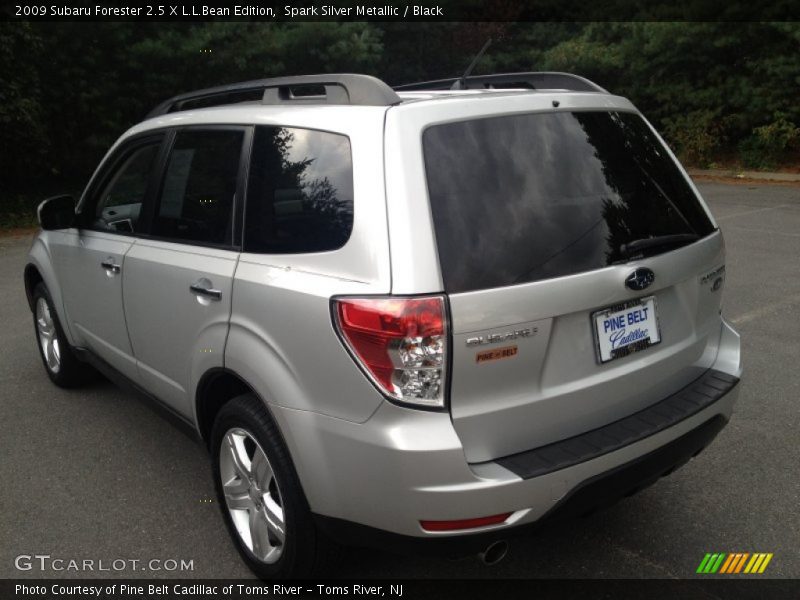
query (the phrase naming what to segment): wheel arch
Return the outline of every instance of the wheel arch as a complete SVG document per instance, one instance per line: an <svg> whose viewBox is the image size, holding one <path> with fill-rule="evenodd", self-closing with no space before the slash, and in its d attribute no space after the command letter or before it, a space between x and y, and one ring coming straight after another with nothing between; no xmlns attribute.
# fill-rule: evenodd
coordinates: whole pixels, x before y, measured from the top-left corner
<svg viewBox="0 0 800 600"><path fill-rule="evenodd" d="M213 367L205 372L200 379L196 389L195 400L195 413L197 428L203 442L208 446L210 442L211 432L217 414L226 403L243 394L251 394L258 398L280 431L279 427L265 399L240 375L231 369L223 367Z"/></svg>
<svg viewBox="0 0 800 600"><path fill-rule="evenodd" d="M250 394L257 398L274 424L280 441L286 449L289 461L296 474L305 502L308 503L306 492L302 477L295 459L295 446L290 443L283 426L266 400L243 377L233 370L225 367L214 367L205 372L196 389L196 428L205 447L210 450L212 430L217 414L227 403L244 394Z"/></svg>
<svg viewBox="0 0 800 600"><path fill-rule="evenodd" d="M247 393L255 393L252 387L236 373L223 367L215 367L206 371L200 379L196 389L195 400L195 412L198 431L204 443L208 446L214 421L219 411L225 403L240 395Z"/></svg>
<svg viewBox="0 0 800 600"><path fill-rule="evenodd" d="M24 284L26 296L30 309L34 310L33 299L33 292L37 284L44 282L44 279L38 268L35 264L28 262L24 269Z"/></svg>

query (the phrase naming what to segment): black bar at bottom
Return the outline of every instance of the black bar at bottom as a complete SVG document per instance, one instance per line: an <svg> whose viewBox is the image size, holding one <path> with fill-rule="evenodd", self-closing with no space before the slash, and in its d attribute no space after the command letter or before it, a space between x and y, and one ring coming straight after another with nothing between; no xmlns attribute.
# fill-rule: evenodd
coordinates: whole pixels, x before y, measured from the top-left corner
<svg viewBox="0 0 800 600"><path fill-rule="evenodd" d="M215 600L251 600L255 598L337 598L346 597L398 599L407 600L456 598L460 600L499 598L506 600L539 600L552 598L576 600L606 598L612 599L643 598L650 600L666 600L703 598L788 600L800 597L800 580L779 580L744 578L714 579L697 576L693 579L675 580L618 580L609 579L547 580L524 579L506 580L372 580L357 581L333 579L273 582L263 582L256 580L167 580L71 579L65 580L37 579L0 581L0 596L5 600L28 598L42 598L68 600L101 599L108 600L180 599L185 598Z"/></svg>

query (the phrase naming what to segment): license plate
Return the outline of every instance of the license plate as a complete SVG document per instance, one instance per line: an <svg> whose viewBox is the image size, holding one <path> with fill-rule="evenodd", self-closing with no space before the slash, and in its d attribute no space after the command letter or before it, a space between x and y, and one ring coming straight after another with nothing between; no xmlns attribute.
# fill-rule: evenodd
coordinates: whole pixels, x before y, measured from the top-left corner
<svg viewBox="0 0 800 600"><path fill-rule="evenodd" d="M596 312L592 315L594 323L597 345L598 359L603 363L643 350L661 341L655 297L651 296L617 305Z"/></svg>

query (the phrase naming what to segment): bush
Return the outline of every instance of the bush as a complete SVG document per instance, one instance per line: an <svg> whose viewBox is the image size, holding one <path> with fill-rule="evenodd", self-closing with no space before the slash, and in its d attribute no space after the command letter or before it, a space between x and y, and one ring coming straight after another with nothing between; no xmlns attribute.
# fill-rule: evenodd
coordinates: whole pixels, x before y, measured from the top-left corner
<svg viewBox="0 0 800 600"><path fill-rule="evenodd" d="M770 124L755 128L750 136L740 142L739 147L740 156L745 167L760 169L767 169L776 167L787 154L800 149L800 128L780 114L777 119Z"/></svg>
<svg viewBox="0 0 800 600"><path fill-rule="evenodd" d="M699 110L684 114L680 114L670 118L664 119L664 132L665 136L682 161L692 166L707 167L723 144L726 138L724 131L724 125L715 112L710 110Z"/></svg>

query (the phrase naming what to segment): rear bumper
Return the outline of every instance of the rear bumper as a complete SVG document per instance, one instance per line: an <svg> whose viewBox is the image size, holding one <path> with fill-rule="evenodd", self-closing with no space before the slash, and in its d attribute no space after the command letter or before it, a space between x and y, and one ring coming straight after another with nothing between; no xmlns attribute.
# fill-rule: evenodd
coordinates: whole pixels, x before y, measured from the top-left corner
<svg viewBox="0 0 800 600"><path fill-rule="evenodd" d="M551 510L534 522L480 533L441 537L417 537L397 534L347 521L315 514L317 525L326 533L341 543L349 545L390 549L403 553L454 555L465 555L482 551L493 542L529 532L544 523L555 520L582 516L614 503L623 497L632 495L683 465L705 448L728 423L724 416L717 415L676 439L645 455L584 481L553 506Z"/></svg>
<svg viewBox="0 0 800 600"><path fill-rule="evenodd" d="M639 412L600 428L558 442L506 457L494 461L525 480L563 469L590 460L644 439L673 426L712 405L738 385L738 378L716 370L710 369L694 382L676 393L654 404Z"/></svg>
<svg viewBox="0 0 800 600"><path fill-rule="evenodd" d="M582 452L575 438L502 459L470 465L448 414L418 411L384 403L368 421L358 424L307 412L273 407L273 413L285 436L307 498L321 525L339 539L364 544L396 545L399 549L425 539L433 549L457 547L465 553L489 540L509 536L509 530L561 515L581 514L642 487L677 468L708 444L730 418L737 395L740 371L738 334L724 325L723 342L713 367L687 388L640 413L587 434ZM508 513L513 513L504 523L467 531L431 532L421 529L420 520L447 521Z"/></svg>

